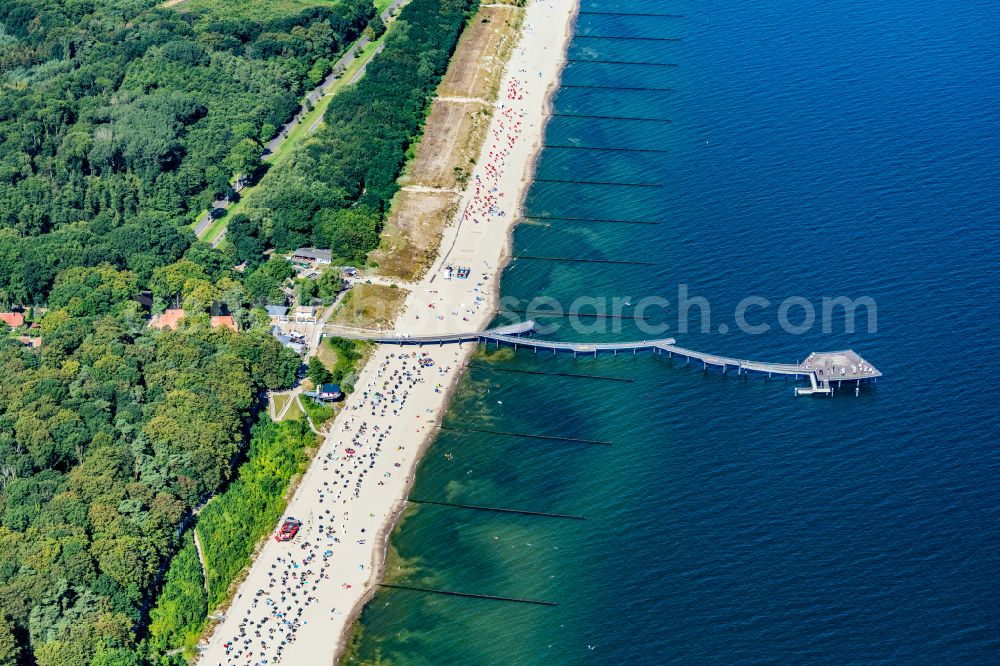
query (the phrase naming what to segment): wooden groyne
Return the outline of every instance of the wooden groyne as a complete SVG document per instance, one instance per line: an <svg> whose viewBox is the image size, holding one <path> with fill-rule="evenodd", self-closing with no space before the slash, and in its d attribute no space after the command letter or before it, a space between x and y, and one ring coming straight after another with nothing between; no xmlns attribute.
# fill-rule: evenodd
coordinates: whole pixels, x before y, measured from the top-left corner
<svg viewBox="0 0 1000 666"><path fill-rule="evenodd" d="M506 309L497 312L501 315L514 314L524 314L532 316L565 317L594 318L618 319L629 320L647 320L651 318L645 316L621 314L574 312L551 311L541 310L520 310Z"/></svg>
<svg viewBox="0 0 1000 666"><path fill-rule="evenodd" d="M674 68L680 66L676 63L641 62L631 61L601 60L595 59L571 59L567 59L567 62L574 63L589 63L602 64L625 65L652 66ZM553 115L563 115L561 114L550 114Z"/></svg>
<svg viewBox="0 0 1000 666"><path fill-rule="evenodd" d="M683 18L686 16L681 14L659 13L619 12L621 11L604 11L582 10L577 13L583 15L632 16L638 17L667 18Z"/></svg>
<svg viewBox="0 0 1000 666"><path fill-rule="evenodd" d="M489 434L522 438L585 444L611 446L614 442L603 440L596 440L564 436L544 435L476 428L458 427L453 427L441 425L439 429L447 431Z"/></svg>
<svg viewBox="0 0 1000 666"><path fill-rule="evenodd" d="M657 265L655 262L627 260L596 259L561 257L551 257L528 255L518 255L513 259L520 260L550 261L568 263L592 263L618 265L652 266Z"/></svg>
<svg viewBox="0 0 1000 666"><path fill-rule="evenodd" d="M419 587L384 583L378 583L379 587L451 596L518 603L546 606L557 606L555 602L502 596L486 594L470 593Z"/></svg>
<svg viewBox="0 0 1000 666"><path fill-rule="evenodd" d="M623 91L644 91L667 92L676 92L676 88L648 87L608 86L604 85L575 84L562 84L561 88L580 89L603 89Z"/></svg>
<svg viewBox="0 0 1000 666"><path fill-rule="evenodd" d="M661 188L664 186L659 183L631 183L604 181L585 181L569 179L560 179L536 178L534 182L584 185L601 186L624 187L655 188Z"/></svg>
<svg viewBox="0 0 1000 666"><path fill-rule="evenodd" d="M570 113L551 113L551 117L563 117L587 119L626 121L664 123L671 123L673 120L667 119L640 117L613 116L601 115L578 114Z"/></svg>
<svg viewBox="0 0 1000 666"><path fill-rule="evenodd" d="M594 380L599 380L630 383L636 381L631 378L575 373L557 372L535 371L519 369L500 367L487 363L478 363L468 366L474 368L481 368L499 372L507 372L520 374L537 375Z"/></svg>
<svg viewBox="0 0 1000 666"><path fill-rule="evenodd" d="M578 222L590 222L601 223L624 224L649 225L661 225L662 221L646 220L625 220L600 218L567 217L555 216L523 216L527 220L540 220L545 221L552 220Z"/></svg>
<svg viewBox="0 0 1000 666"><path fill-rule="evenodd" d="M422 504L481 511L542 517L576 520L586 520L586 517L582 516L544 512L505 508L453 503L407 498L407 502L418 504Z"/></svg>
<svg viewBox="0 0 1000 666"><path fill-rule="evenodd" d="M575 35L573 39L609 39L631 41L648 41L671 42L678 42L682 41L682 38L672 37L647 37L625 36L601 35Z"/></svg>
<svg viewBox="0 0 1000 666"><path fill-rule="evenodd" d="M578 145L568 145L546 144L543 148L567 149L574 150L589 150L594 151L617 152L652 153L666 154L671 151L664 149L638 148L606 147L580 146Z"/></svg>

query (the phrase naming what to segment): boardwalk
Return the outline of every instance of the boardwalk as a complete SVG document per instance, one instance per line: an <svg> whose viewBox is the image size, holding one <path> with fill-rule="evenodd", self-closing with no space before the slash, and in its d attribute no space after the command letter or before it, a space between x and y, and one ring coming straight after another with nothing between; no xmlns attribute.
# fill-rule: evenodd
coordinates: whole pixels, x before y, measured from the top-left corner
<svg viewBox="0 0 1000 666"><path fill-rule="evenodd" d="M852 350L812 353L800 364L774 363L728 357L700 352L677 346L673 338L625 342L584 343L541 340L528 337L534 331L535 321L528 321L482 331L432 336L413 336L398 334L335 331L341 337L370 340L382 344L413 345L417 346L475 342L531 349L536 353L540 350L556 353L563 352L596 356L600 353L620 353L650 351L658 355L665 353L669 358L683 359L686 364L701 363L703 369L718 368L725 374L732 368L740 376L747 376L751 372L770 377L775 375L809 380L810 386L796 388L795 395L832 394L841 384L852 383L856 386L875 382L883 374Z"/></svg>
<svg viewBox="0 0 1000 666"><path fill-rule="evenodd" d="M634 342L612 343L580 343L539 340L525 336L534 330L535 322L528 320L523 322L484 331L432 336L412 336L399 334L337 333L341 337L369 340L383 344L410 345L421 346L471 342L494 343L498 346L503 345L549 351L596 355L600 352L656 351L676 341L672 338Z"/></svg>

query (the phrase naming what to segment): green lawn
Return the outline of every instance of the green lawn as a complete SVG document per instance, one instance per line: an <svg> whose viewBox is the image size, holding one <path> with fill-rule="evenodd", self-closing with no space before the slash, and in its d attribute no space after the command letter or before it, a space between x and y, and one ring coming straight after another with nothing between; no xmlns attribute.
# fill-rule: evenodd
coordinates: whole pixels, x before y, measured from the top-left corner
<svg viewBox="0 0 1000 666"><path fill-rule="evenodd" d="M287 403L289 399L289 395L273 395L274 408L275 414L278 415Z"/></svg>

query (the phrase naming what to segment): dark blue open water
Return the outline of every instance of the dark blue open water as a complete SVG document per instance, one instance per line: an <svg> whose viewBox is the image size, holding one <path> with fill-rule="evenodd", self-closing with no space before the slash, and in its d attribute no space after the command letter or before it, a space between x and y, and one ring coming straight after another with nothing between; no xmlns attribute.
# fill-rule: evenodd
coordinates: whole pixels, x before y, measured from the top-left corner
<svg viewBox="0 0 1000 666"><path fill-rule="evenodd" d="M575 297L666 297L671 305L650 310L684 346L738 357L791 362L814 350L853 348L886 374L874 391L823 398L792 397L792 385L678 368L661 356L577 359L500 351L477 359L460 389L445 424L613 441L611 448L444 431L421 464L413 497L587 515L587 522L508 516L424 506L412 511L392 538L394 575L404 584L552 600L552 608L424 595L405 591L381 592L363 613L359 659L403 664L922 663L1000 663L1000 389L996 374L1000 221L1000 3L990 0L925 2L825 0L583 1L583 10L684 14L676 18L580 15L563 84L608 86L560 89L546 139L550 145L655 149L655 154L546 149L539 163L539 179L658 184L659 189L536 182L526 202L529 216L654 221L647 225L530 219L515 232L516 254L645 261L653 266L515 260L503 276L502 294L522 301L549 295L568 307ZM828 334L820 321L822 297L870 297L877 305L877 331L869 331L863 309L852 334L837 315ZM781 330L777 306L791 296L814 303L818 322L800 335ZM677 294L679 285L711 302L710 325L703 333L697 307L688 313L689 332L679 333ZM733 317L738 302L753 294L772 302L749 317L772 328L763 336L741 333ZM564 339L650 337L629 319L620 328L591 335L565 326L549 335ZM619 382L509 373L496 368L609 375L635 381ZM671 123L577 118L569 114L669 119ZM586 60L658 63L677 66L603 64Z"/></svg>

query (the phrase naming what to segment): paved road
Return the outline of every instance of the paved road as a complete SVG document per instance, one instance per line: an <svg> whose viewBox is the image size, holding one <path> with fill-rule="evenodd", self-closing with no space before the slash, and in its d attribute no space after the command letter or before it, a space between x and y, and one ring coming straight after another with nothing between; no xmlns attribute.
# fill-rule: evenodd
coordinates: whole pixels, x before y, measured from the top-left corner
<svg viewBox="0 0 1000 666"><path fill-rule="evenodd" d="M307 95L308 107L312 108L337 80L334 72L346 70L356 59L355 52L369 44L371 40L363 34L333 66L331 74ZM308 111L307 103L303 102L293 118L283 126L273 139L266 144L262 157L266 157L276 152L287 138L288 134ZM195 229L196 235L199 239L212 223L211 210L218 209L226 209L232 204L227 195L212 203L212 207L200 220ZM392 4L381 15L383 22L387 25L397 11L407 0L393 0ZM212 246L217 248L225 236L225 229L213 240ZM367 64L354 75L349 83L355 83L364 73ZM310 133L319 125L318 121L309 128ZM382 51L383 45L375 53L372 58Z"/></svg>
<svg viewBox="0 0 1000 666"><path fill-rule="evenodd" d="M363 49L372 41L364 35L334 64L332 73L312 91L307 97L310 107L316 103L337 80L336 72L346 70L356 59L355 52ZM276 152L287 137L288 132L296 125L307 112L306 104L303 103L297 113L267 145L264 154L266 156ZM381 16L386 25L400 6L408 0L394 0ZM360 77L360 73L352 79L351 84Z"/></svg>

